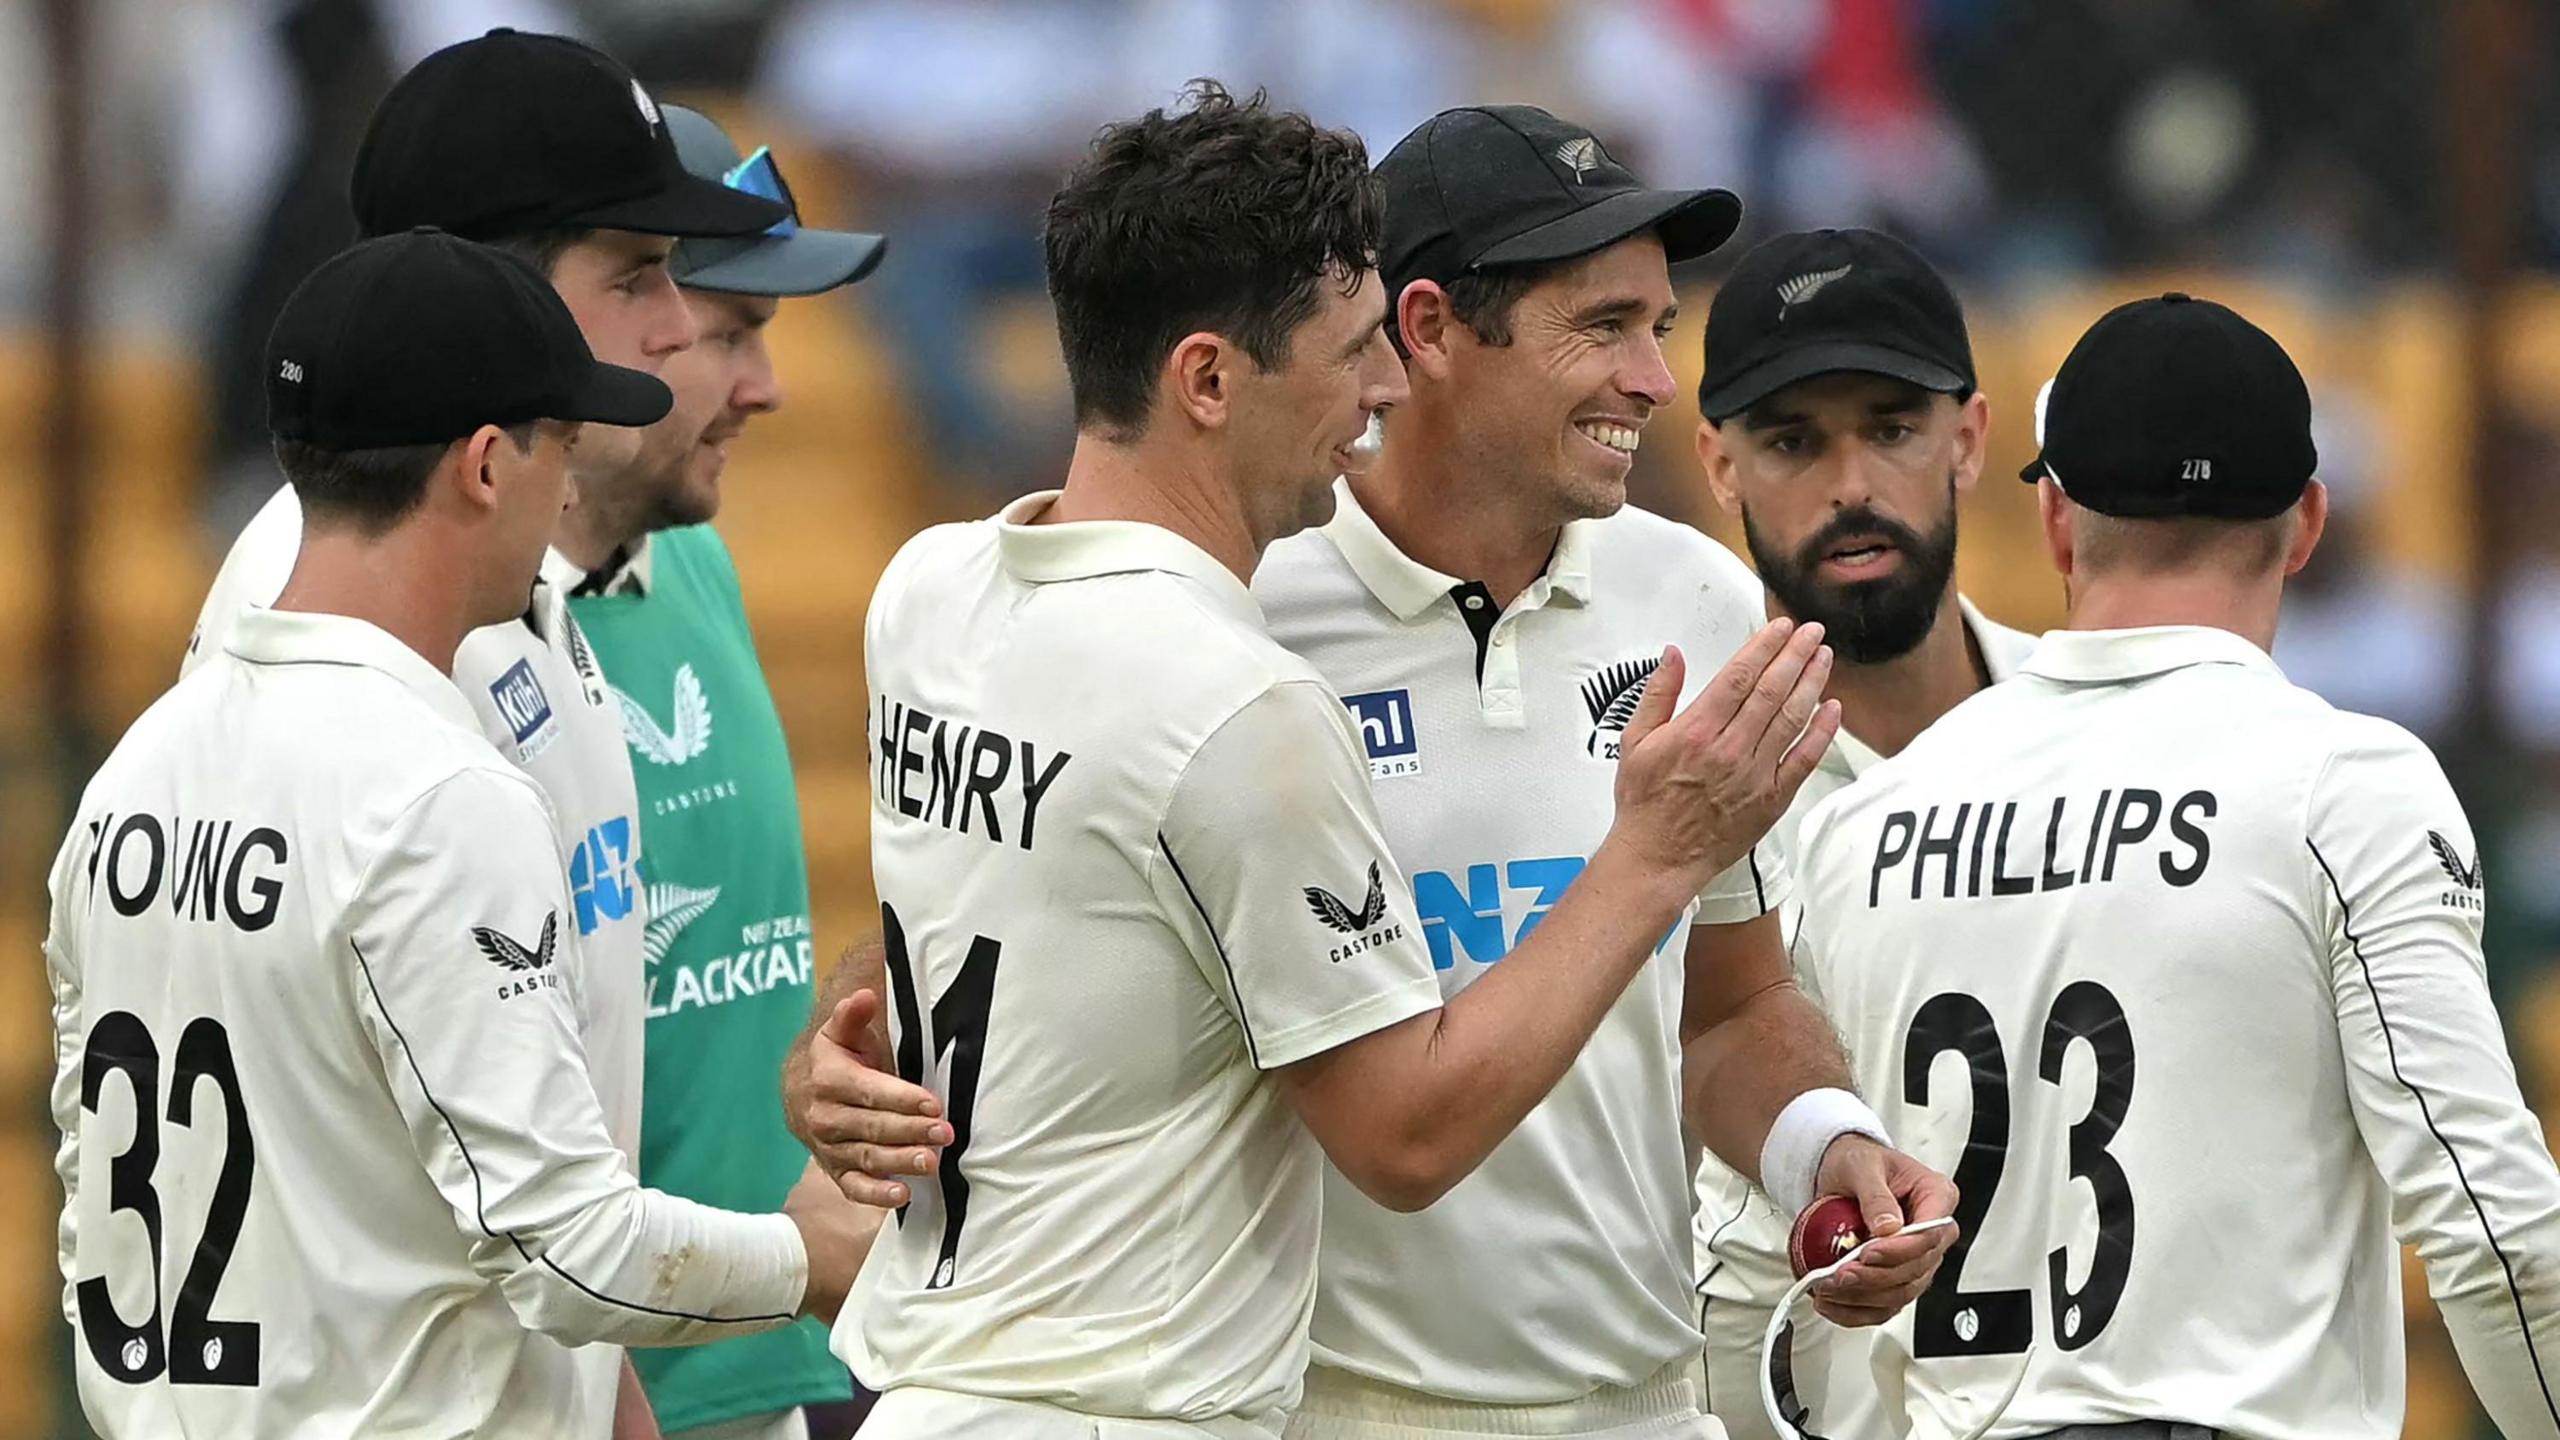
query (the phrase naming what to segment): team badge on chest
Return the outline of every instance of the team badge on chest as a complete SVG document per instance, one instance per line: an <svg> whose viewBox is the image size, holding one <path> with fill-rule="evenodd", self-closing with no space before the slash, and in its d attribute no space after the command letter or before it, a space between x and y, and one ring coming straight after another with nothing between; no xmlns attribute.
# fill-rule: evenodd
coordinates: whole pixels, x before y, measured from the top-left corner
<svg viewBox="0 0 2560 1440"><path fill-rule="evenodd" d="M1586 742L1586 752L1593 757L1613 761L1618 758L1621 738L1644 692L1645 683L1659 665L1658 655L1611 664L1598 670L1583 683L1581 693L1592 727Z"/></svg>

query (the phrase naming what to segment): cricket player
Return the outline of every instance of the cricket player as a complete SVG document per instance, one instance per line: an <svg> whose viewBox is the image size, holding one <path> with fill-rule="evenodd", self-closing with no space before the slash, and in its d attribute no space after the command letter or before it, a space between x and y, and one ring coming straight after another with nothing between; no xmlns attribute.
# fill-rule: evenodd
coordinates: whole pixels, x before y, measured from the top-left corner
<svg viewBox="0 0 2560 1440"><path fill-rule="evenodd" d="M1609 834L1620 730L1666 642L1700 658L1733 654L1764 623L1760 586L1735 556L1702 534L1627 505L1625 482L1642 429L1673 392L1662 345L1678 311L1667 264L1704 255L1732 234L1741 206L1729 192L1648 190L1583 128L1532 106L1445 111L1404 139L1377 167L1388 204L1381 263L1412 394L1390 414L1377 467L1340 487L1333 523L1273 544L1253 582L1275 637L1341 691L1357 724L1391 853L1406 872L1443 998L1453 1003L1508 965ZM1791 886L1784 863L1765 843L1704 885L1555 1089L1467 1180L1427 1211L1396 1214L1337 1171L1328 1175L1307 1395L1289 1433L1304 1440L1543 1433L1667 1438L1716 1435L1699 1410L1688 1228L1693 1135L1800 1208L1818 1193L1852 1193L1890 1234L1911 1195L1916 1219L1947 1213L1953 1191L1881 1143L1885 1128L1857 1099L1832 1029L1789 982L1777 912ZM1932 1233L1879 1247L1821 1297L1843 1319L1870 1324L1919 1295L1947 1237Z"/></svg>
<svg viewBox="0 0 2560 1440"><path fill-rule="evenodd" d="M803 226L770 151L747 156L705 115L671 104L661 112L680 159L692 175L793 208L756 236L680 240L669 263L697 342L668 356L660 372L676 397L669 415L642 433L635 463L584 480L559 529L552 572L608 678L638 793L646 904L647 1046L639 1173L654 1187L729 1209L772 1210L812 1162L781 1122L771 1077L810 1011L814 956L799 809L785 736L752 641L732 558L709 521L718 508L727 453L753 418L779 408L783 395L763 335L785 296L823 293L866 276L882 259L882 237ZM633 1356L660 1427L683 1440L797 1440L809 1432L800 1407L849 1400L852 1382L819 1320L699 1347L650 1351ZM881 1213L837 1201L849 1225L876 1227Z"/></svg>
<svg viewBox="0 0 2560 1440"><path fill-rule="evenodd" d="M2016 672L2034 639L1988 620L1954 589L1958 504L1980 477L1991 411L1978 390L1963 311L1943 279L1904 243L1872 230L1827 230L1776 235L1746 254L1717 292L1707 322L1697 451L1713 494L1740 521L1772 614L1822 622L1837 654L1830 690L1844 710L1840 732L1770 839L1782 856L1792 854L1803 816L1979 690ZM1793 1282L1785 1244L1793 1214L1711 1154L1701 1162L1695 1233L1700 1325L1706 1336L1706 1404L1736 1440L1775 1440L1758 1388L1764 1334L1771 1310ZM1888 1433L1865 1358L1876 1332L1802 1323L1791 1333L1788 1405L1811 1412L1804 1428L1843 1438ZM1801 925L1801 908L1790 902L1783 920L1790 938Z"/></svg>
<svg viewBox="0 0 2560 1440"><path fill-rule="evenodd" d="M875 766L874 845L900 1073L929 1084L950 1139L894 1229L884 1229L836 1332L840 1349L883 1395L866 1436L1276 1435L1299 1395L1315 1288L1323 1158L1380 1207L1422 1210L1471 1173L1554 1085L1710 884L1740 864L1830 737L1816 627L1768 626L1676 716L1684 659L1676 647L1646 652L1659 667L1630 710L1609 775L1616 813L1583 866L1503 964L1451 998L1372 803L1359 726L1320 672L1274 643L1245 581L1272 540L1324 521L1370 415L1406 399L1376 272L1380 198L1357 139L1203 86L1189 107L1110 126L1049 207L1047 263L1081 429L1064 490L1020 500L993 521L928 530L884 574L867 627ZM1677 1217L1660 1247L1678 1300Z"/></svg>
<svg viewBox="0 0 2560 1440"><path fill-rule="evenodd" d="M512 250L545 271L594 350L608 361L652 373L693 344L697 326L667 272L676 235L756 236L787 216L787 206L686 172L658 104L629 72L602 52L560 37L500 30L429 55L397 83L374 114L350 186L360 230L378 236L428 224ZM553 809L573 902L566 916L591 982L581 987L583 1044L612 1135L628 1157L640 1161L647 934L640 871L643 827L618 704L566 604L566 592L585 572L551 553L522 610L464 640L453 673L492 743L536 780ZM217 652L241 615L274 601L294 560L303 527L297 492L283 486L235 540L204 604L184 669ZM640 432L599 425L587 431L572 465L578 491L602 485L637 461ZM645 1414L639 1379L602 1347L577 1356L586 1384Z"/></svg>
<svg viewBox="0 0 2560 1440"><path fill-rule="evenodd" d="M2304 380L2275 341L2223 306L2173 293L2114 309L2080 339L2050 387L2033 464L2047 546L2069 589L2070 627L2045 636L2018 676L1972 698L1807 817L1799 842L1805 916L1799 960L1840 1024L1888 1117L1920 1154L1955 1166L1965 1236L1877 1372L1899 1382L1910 1433L1928 1438L1970 1431L2023 1369L2024 1383L1992 1435L2355 1440L2401 1433L2403 1381L2397 1238L2415 1248L2477 1394L2508 1440L2560 1437L2560 1177L2518 1089L2479 950L2485 893L2472 829L2432 754L2395 724L2336 710L2285 680L2268 656L2285 580L2309 559L2325 519Z"/></svg>
<svg viewBox="0 0 2560 1440"><path fill-rule="evenodd" d="M607 1126L582 1054L585 970L544 796L491 742L448 669L468 633L518 613L567 492L580 422L640 426L666 412L670 394L654 377L596 362L559 297L522 260L430 230L369 241L324 264L286 303L265 361L277 457L302 501L305 530L288 584L137 722L90 783L53 870L47 960L54 1001L61 1266L84 1412L107 1436L602 1435L614 1392L586 1386L568 1345L679 1343L782 1323L850 1278L843 1259L816 1267L794 1219L731 1214L641 1188Z"/></svg>
<svg viewBox="0 0 2560 1440"><path fill-rule="evenodd" d="M1646 190L1582 129L1528 106L1447 111L1406 139L1377 169L1388 196L1382 259L1411 394L1394 412L1378 467L1338 488L1333 523L1272 544L1253 583L1274 634L1342 693L1360 734L1388 841L1408 873L1443 994L1463 992L1539 926L1608 830L1620 729L1666 639L1694 654L1730 654L1762 623L1760 585L1730 553L1695 531L1624 506L1628 453L1672 383L1660 347L1675 311L1666 262L1706 253L1731 233L1740 207L1728 193ZM1806 1093L1848 1083L1831 1029L1788 984L1774 914L1789 885L1783 864L1757 847L1706 889L1558 1086L1472 1176L1428 1211L1400 1216L1336 1173L1328 1178L1308 1392L1290 1433L1309 1437L1503 1433L1714 1434L1698 1411L1687 1233L1690 1177L1683 1113L1760 1172L1778 1115ZM1898 1212L1897 1192L1914 1195L1916 1219L1944 1212L1954 1197L1862 1134L1797 1147L1833 1164L1820 1183ZM1924 1287L1936 1238L1912 1237L1824 1295L1843 1318L1880 1319ZM1536 1263L1489 1267L1485 1255L1529 1253Z"/></svg>

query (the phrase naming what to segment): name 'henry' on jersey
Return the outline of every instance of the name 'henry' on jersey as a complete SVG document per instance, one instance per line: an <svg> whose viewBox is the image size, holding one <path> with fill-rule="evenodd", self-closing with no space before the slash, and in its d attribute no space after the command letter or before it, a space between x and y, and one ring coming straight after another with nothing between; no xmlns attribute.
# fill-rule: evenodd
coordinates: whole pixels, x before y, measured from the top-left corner
<svg viewBox="0 0 2560 1440"><path fill-rule="evenodd" d="M1030 524L1052 497L1039 495L992 520L929 530L904 547L878 586L867 625L874 867L880 894L898 1069L943 1096L953 1133L937 1172L882 1232L836 1331L837 1350L883 1398L869 1429L898 1437L949 1433L947 1401L1033 1404L1089 1414L1170 1419L1271 1434L1298 1395L1314 1289L1322 1154L1266 1072L1437 1007L1441 998L1409 892L1380 834L1349 712L1311 668L1273 643L1240 579L1171 531L1134 523Z"/></svg>

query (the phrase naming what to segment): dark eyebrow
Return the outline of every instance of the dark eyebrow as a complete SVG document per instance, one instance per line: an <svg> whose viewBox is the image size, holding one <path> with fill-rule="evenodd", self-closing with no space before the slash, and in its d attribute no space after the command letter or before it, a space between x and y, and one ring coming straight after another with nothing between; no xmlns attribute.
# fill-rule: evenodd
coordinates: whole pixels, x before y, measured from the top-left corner
<svg viewBox="0 0 2560 1440"><path fill-rule="evenodd" d="M1741 418L1744 429L1748 432L1756 433L1780 429L1806 423L1808 416L1767 406L1755 406L1745 412Z"/></svg>
<svg viewBox="0 0 2560 1440"><path fill-rule="evenodd" d="M1630 317L1644 312L1648 305L1643 299L1635 297L1621 297L1599 302L1582 310L1575 317L1575 324L1586 325L1610 319Z"/></svg>

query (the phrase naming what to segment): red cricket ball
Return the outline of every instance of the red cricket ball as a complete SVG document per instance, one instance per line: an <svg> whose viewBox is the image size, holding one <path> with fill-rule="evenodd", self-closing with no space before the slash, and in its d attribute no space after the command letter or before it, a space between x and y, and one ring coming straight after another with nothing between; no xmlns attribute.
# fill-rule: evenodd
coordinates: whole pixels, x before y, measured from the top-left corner
<svg viewBox="0 0 2560 1440"><path fill-rule="evenodd" d="M1853 1197L1834 1195L1819 1199L1799 1214L1789 1235L1788 1256L1794 1274L1798 1279L1820 1267L1833 1264L1869 1237L1858 1202Z"/></svg>

